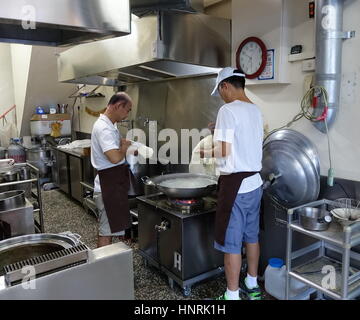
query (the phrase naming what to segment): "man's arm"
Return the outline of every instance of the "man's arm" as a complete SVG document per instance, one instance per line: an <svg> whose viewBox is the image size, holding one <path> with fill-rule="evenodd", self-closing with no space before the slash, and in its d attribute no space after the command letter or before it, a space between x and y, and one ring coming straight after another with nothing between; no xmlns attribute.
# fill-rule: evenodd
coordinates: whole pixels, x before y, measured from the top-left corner
<svg viewBox="0 0 360 320"><path fill-rule="evenodd" d="M203 158L214 158L212 157L219 158L223 158L229 156L231 152L231 143L226 142L222 141L219 141L215 143L215 147L211 149L206 150L202 149L200 151L200 157Z"/></svg>
<svg viewBox="0 0 360 320"><path fill-rule="evenodd" d="M129 147L131 144L131 142L125 139L121 139L121 145L120 149L112 149L104 153L108 159L111 163L116 164L123 160L126 156L127 151Z"/></svg>

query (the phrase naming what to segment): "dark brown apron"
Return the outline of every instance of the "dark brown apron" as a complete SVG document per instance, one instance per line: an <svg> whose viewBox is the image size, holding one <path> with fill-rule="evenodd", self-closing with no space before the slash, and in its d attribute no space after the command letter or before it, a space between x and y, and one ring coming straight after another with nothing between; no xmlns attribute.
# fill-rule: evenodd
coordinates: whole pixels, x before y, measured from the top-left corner
<svg viewBox="0 0 360 320"><path fill-rule="evenodd" d="M215 239L218 244L224 246L225 237L231 214L234 203L243 180L258 173L259 172L241 172L237 173L233 173L228 175L221 175L218 180L217 205L215 220Z"/></svg>
<svg viewBox="0 0 360 320"><path fill-rule="evenodd" d="M129 165L120 165L113 167L98 171L103 201L111 232L116 233L124 230L130 227L131 221L128 198L129 182Z"/></svg>

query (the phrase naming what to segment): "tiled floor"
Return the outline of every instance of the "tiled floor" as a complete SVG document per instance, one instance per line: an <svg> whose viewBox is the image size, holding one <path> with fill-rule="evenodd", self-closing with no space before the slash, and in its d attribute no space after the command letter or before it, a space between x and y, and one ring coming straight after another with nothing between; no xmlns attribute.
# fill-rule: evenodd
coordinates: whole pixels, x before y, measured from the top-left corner
<svg viewBox="0 0 360 320"><path fill-rule="evenodd" d="M222 294L226 288L225 278L223 274L217 278L193 285L190 297L184 297L180 288L176 284L174 290L169 287L167 277L156 269L152 267L145 267L143 260L137 250L137 243L128 242L126 243L134 249L134 261L135 299L148 300L182 300L186 299L197 300L202 300L208 298L214 298ZM43 191L44 218L45 230L46 233L58 233L68 231L81 235L81 239L86 245L92 249L96 248L97 232L97 223L95 217L87 213L79 203L71 200L63 193L57 190ZM267 295L265 298L270 299Z"/></svg>

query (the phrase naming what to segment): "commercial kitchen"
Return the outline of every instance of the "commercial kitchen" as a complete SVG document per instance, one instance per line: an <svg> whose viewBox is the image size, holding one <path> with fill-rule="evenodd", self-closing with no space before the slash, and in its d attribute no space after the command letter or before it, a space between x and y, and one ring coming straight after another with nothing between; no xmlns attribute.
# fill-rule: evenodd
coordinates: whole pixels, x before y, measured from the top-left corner
<svg viewBox="0 0 360 320"><path fill-rule="evenodd" d="M210 134L209 123L215 122L219 109L224 103L221 98L211 96L219 70L228 66L245 69L248 60L252 67L245 70L247 95L261 110L264 126L262 167L263 193L260 212L260 254L258 279L266 300L358 300L360 296L360 149L360 117L358 79L360 75L359 0L180 0L158 1L126 0L60 0L52 2L44 0L1 1L0 29L0 299L201 300L218 297L226 288L223 254L214 248L214 222L217 203L217 176L207 173L212 164L201 161L194 166L196 139L183 133L196 129L204 140ZM91 134L95 122L105 110L111 95L123 90L134 100L129 117L117 124L120 134L154 152L143 161L134 161L134 156L126 158L132 174L128 196L132 224L122 238L107 246L97 248L99 211L93 198L96 172L91 162ZM188 186L164 187L164 182L179 178L188 180ZM209 181L200 187L191 185L199 177ZM241 276L246 274L246 253L244 249Z"/></svg>

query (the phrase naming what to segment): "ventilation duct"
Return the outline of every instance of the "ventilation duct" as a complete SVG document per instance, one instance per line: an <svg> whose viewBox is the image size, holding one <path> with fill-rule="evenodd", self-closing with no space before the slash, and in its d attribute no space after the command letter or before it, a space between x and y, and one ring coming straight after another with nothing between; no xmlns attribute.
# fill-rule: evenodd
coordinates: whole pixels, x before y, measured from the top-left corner
<svg viewBox="0 0 360 320"><path fill-rule="evenodd" d="M345 0L318 0L316 4L316 85L324 87L328 93L328 108L327 123L329 128L333 125L337 114L339 110L341 80L342 48L343 40L350 38L355 36L355 32L343 32L343 13ZM314 122L314 126L323 133L326 133L326 126L324 121ZM322 114L323 108L314 108L314 116L318 117ZM324 101L320 101L322 107L325 105Z"/></svg>

